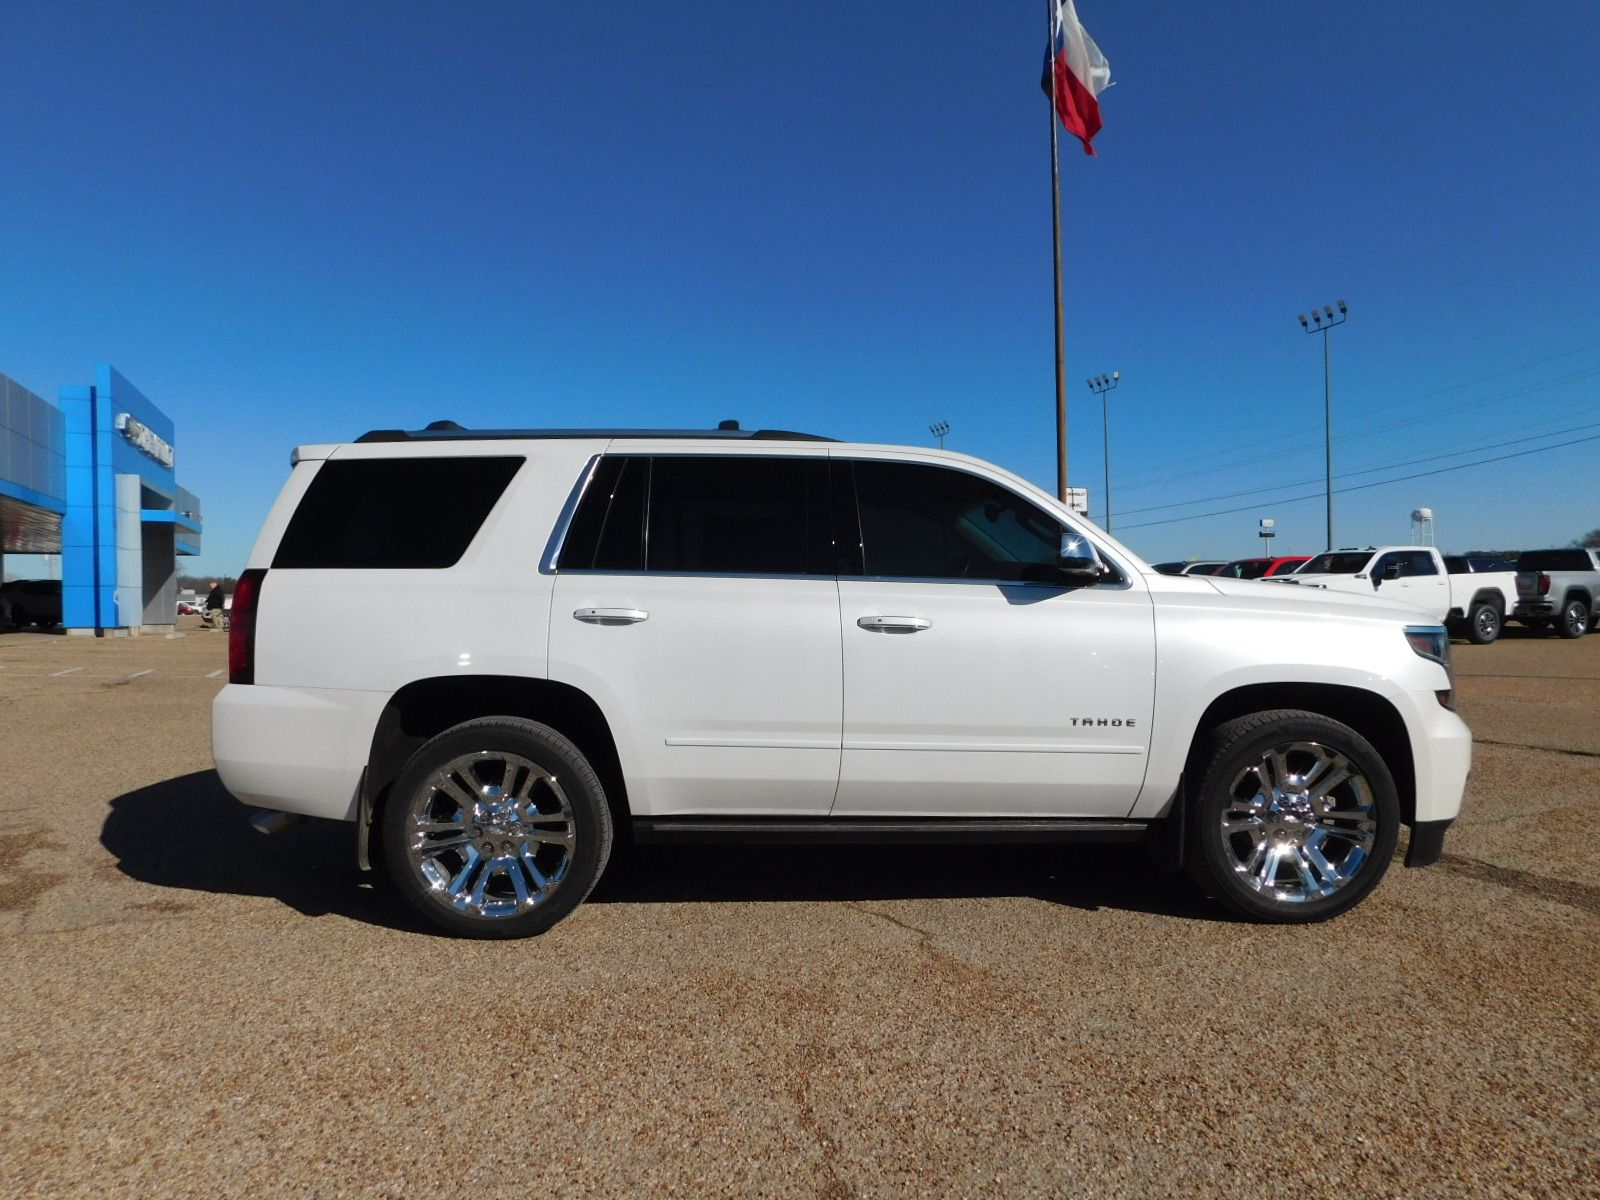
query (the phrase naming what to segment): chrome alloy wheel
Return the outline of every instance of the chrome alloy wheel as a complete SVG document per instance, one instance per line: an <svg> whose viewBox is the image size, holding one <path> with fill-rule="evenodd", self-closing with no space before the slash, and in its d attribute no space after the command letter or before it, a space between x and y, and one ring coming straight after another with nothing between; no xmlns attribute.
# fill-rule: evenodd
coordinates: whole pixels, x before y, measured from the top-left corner
<svg viewBox="0 0 1600 1200"><path fill-rule="evenodd" d="M1330 896L1351 882L1368 862L1377 836L1376 806L1371 786L1348 757L1317 742L1297 741L1266 749L1259 761L1240 770L1229 789L1232 799L1222 813L1221 830L1232 868L1241 881L1263 898L1286 904L1299 904Z"/></svg>
<svg viewBox="0 0 1600 1200"><path fill-rule="evenodd" d="M1575 638L1581 637L1588 631L1589 619L1589 610L1580 603L1575 601L1567 605L1561 617L1566 627L1565 631L1568 637Z"/></svg>
<svg viewBox="0 0 1600 1200"><path fill-rule="evenodd" d="M430 776L409 802L405 827L410 866L420 875L432 900L465 916L496 920L521 915L546 901L560 886L572 865L575 840L574 809L557 778L529 759L502 751L479 751L457 757Z"/></svg>
<svg viewBox="0 0 1600 1200"><path fill-rule="evenodd" d="M1491 642L1498 636L1501 622L1498 610L1491 605L1485 604L1479 608L1475 616L1474 621L1477 634L1485 642Z"/></svg>

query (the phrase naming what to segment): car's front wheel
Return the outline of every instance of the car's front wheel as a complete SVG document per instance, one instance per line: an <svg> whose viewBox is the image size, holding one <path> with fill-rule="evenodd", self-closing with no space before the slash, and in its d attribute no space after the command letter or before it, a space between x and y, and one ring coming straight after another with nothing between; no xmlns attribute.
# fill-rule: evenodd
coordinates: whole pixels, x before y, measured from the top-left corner
<svg viewBox="0 0 1600 1200"><path fill-rule="evenodd" d="M1214 730L1195 767L1190 813L1192 837L1188 869L1202 888L1238 913L1260 922L1297 923L1323 920L1352 908L1378 884L1394 854L1400 821L1397 790L1390 772L1375 748L1350 727L1321 715L1299 710L1273 710L1231 720Z"/></svg>
<svg viewBox="0 0 1600 1200"><path fill-rule="evenodd" d="M433 737L415 753L392 788L380 821L382 848L389 878L406 901L427 920L457 935L486 938L513 938L542 933L571 912L591 891L608 861L613 824L601 783L577 746L553 728L520 718L494 717L465 722Z"/></svg>

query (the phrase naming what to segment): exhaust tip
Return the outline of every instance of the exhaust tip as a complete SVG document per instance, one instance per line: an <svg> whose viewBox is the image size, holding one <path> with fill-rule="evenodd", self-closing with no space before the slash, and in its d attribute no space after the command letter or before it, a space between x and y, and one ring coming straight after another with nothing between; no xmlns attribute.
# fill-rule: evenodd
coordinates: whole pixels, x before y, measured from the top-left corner
<svg viewBox="0 0 1600 1200"><path fill-rule="evenodd" d="M303 822L306 818L302 815L273 810L262 810L255 813L250 819L250 825L259 833L269 836L279 833L292 826Z"/></svg>

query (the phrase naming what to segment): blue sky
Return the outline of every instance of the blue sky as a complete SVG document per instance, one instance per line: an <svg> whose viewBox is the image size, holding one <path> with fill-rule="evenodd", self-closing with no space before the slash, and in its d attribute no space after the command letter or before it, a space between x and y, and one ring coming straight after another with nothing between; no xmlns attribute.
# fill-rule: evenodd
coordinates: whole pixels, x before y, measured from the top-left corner
<svg viewBox="0 0 1600 1200"><path fill-rule="evenodd" d="M930 443L929 422L950 422L949 444L1055 486L1047 103L1037 87L1047 19L1043 1L991 3L66 4L13 0L0 10L7 96L0 126L0 370L48 397L111 361L176 421L180 481L204 498L207 572L239 570L296 445L446 417L471 425L777 425L852 439ZM1149 559L1253 554L1259 517L1276 518L1281 552L1322 548L1322 348L1295 320L1310 304L1348 300L1351 320L1332 335L1336 473L1346 487L1533 449L1520 458L1340 495L1337 542L1407 541L1412 507L1434 507L1439 541L1452 549L1561 544L1600 524L1600 441L1545 448L1600 433L1600 176L1599 6L1592 3L1159 4L1083 0L1079 13L1113 65L1095 161L1063 144L1071 473L1102 517L1102 423L1085 376L1121 370L1111 414L1113 529Z"/></svg>

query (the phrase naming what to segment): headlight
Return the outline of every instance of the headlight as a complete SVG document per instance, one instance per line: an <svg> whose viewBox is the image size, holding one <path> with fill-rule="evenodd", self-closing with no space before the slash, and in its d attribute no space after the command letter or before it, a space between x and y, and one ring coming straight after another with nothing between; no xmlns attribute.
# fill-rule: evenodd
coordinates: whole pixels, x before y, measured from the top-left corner
<svg viewBox="0 0 1600 1200"><path fill-rule="evenodd" d="M1438 663L1450 672L1449 638L1446 629L1441 626L1407 626L1405 630L1405 636L1408 643L1417 655Z"/></svg>
<svg viewBox="0 0 1600 1200"><path fill-rule="evenodd" d="M1446 629L1441 626L1409 626L1405 628L1405 639L1417 655L1438 663L1445 669L1449 688L1436 692L1436 698L1443 707L1453 710L1455 706L1453 691L1454 687L1449 652L1449 638Z"/></svg>

